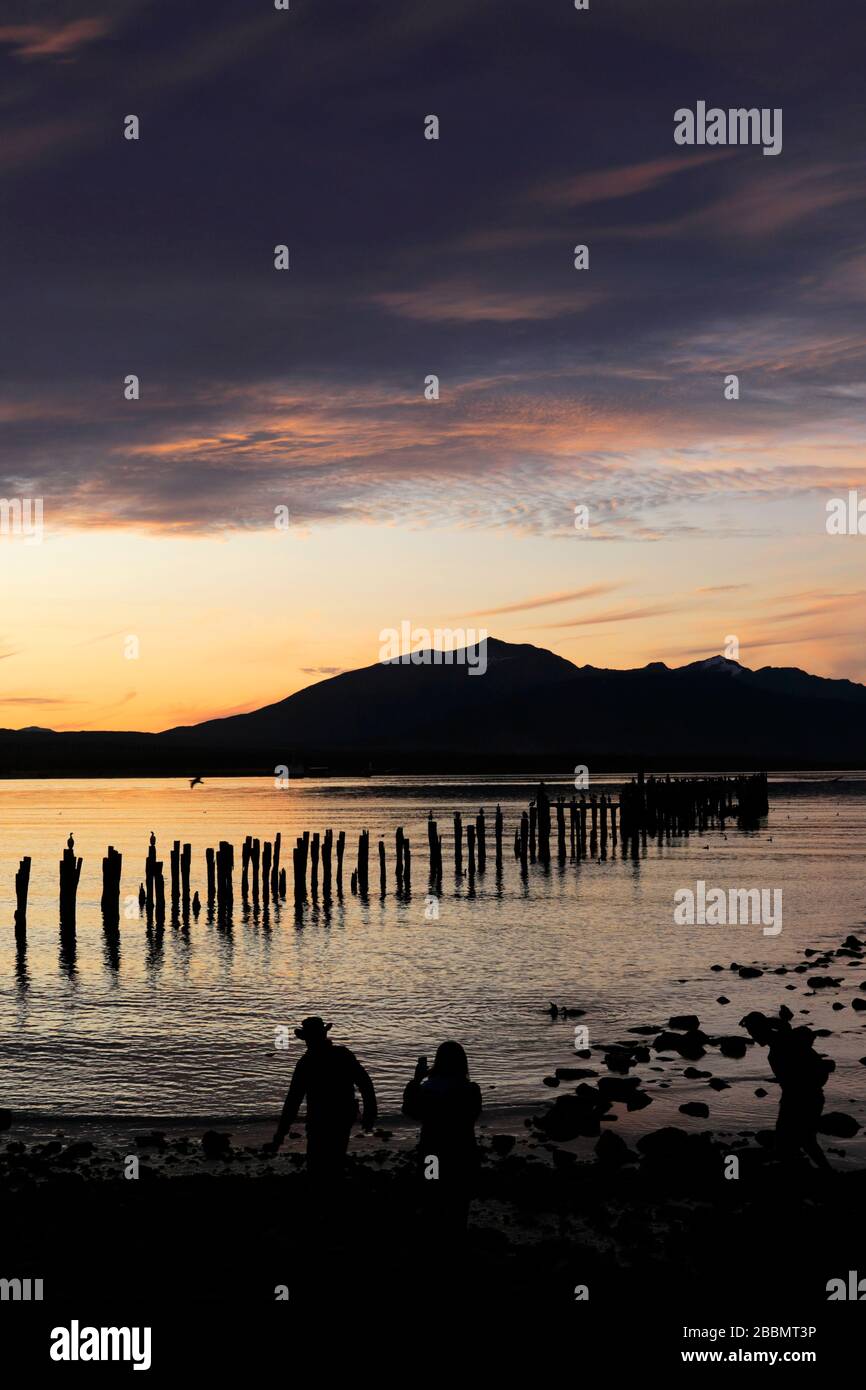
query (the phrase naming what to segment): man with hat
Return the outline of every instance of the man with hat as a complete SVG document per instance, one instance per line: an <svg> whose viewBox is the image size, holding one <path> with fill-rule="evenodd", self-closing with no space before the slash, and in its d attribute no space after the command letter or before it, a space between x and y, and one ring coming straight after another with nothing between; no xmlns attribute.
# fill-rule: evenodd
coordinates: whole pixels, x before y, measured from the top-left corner
<svg viewBox="0 0 866 1390"><path fill-rule="evenodd" d="M306 1050L296 1064L280 1120L269 1148L275 1153L296 1118L302 1102L306 1096L307 1166L310 1175L317 1178L333 1178L341 1175L347 1150L351 1128L358 1116L355 1088L359 1091L363 1100L362 1127L367 1131L376 1123L377 1109L375 1091L368 1073L349 1049L332 1043L328 1036L331 1026L316 1016L305 1018L294 1034L306 1043Z"/></svg>

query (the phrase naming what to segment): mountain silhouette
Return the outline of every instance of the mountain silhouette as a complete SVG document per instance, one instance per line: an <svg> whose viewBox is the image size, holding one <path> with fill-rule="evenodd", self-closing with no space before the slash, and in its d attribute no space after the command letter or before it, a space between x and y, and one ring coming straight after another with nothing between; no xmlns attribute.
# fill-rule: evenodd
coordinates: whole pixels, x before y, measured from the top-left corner
<svg viewBox="0 0 866 1390"><path fill-rule="evenodd" d="M794 667L750 669L718 655L674 669L659 661L629 671L579 666L543 648L489 638L485 674L470 674L467 664L377 664L331 677L256 711L153 734L0 731L0 763L6 776L27 772L168 772L271 771L282 764L294 769L325 766L332 771L473 771L547 767L565 772L581 762L601 768L729 766L760 767L866 766L866 687L850 681L816 677Z"/></svg>

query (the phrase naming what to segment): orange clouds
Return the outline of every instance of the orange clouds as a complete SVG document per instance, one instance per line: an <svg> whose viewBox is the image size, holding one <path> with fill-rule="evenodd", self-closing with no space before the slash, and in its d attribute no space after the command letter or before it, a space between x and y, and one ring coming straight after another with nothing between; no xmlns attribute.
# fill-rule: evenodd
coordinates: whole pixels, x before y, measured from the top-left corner
<svg viewBox="0 0 866 1390"><path fill-rule="evenodd" d="M0 25L0 44L10 44L16 56L27 58L52 57L67 57L79 49L109 32L111 25L109 19L96 17L71 21L61 24Z"/></svg>

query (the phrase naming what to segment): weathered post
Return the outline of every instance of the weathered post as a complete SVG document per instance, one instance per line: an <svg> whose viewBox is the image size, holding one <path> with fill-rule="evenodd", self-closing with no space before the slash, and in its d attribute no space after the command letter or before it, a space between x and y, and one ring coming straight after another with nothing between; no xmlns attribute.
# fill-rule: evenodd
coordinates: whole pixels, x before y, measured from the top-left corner
<svg viewBox="0 0 866 1390"><path fill-rule="evenodd" d="M318 875L320 852L320 842L319 833L315 832L312 836L310 858L310 882L311 896L314 901L318 899Z"/></svg>
<svg viewBox="0 0 866 1390"><path fill-rule="evenodd" d="M345 847L345 832L341 830L339 833L337 843L337 875L336 879L337 893L338 897L342 897L343 888L342 879L343 862Z"/></svg>
<svg viewBox="0 0 866 1390"><path fill-rule="evenodd" d="M215 855L213 847L208 847L205 854L206 860L207 886L207 903L208 911L212 912L215 899Z"/></svg>
<svg viewBox="0 0 866 1390"><path fill-rule="evenodd" d="M478 860L478 869L479 873L484 873L486 869L486 827L485 816L483 808L479 808L478 814L476 818L476 836Z"/></svg>
<svg viewBox="0 0 866 1390"><path fill-rule="evenodd" d="M383 900L386 895L386 865L384 840L380 839L378 844L380 879L380 895Z"/></svg>
<svg viewBox="0 0 866 1390"><path fill-rule="evenodd" d="M173 844L170 854L171 906L173 919L178 916L180 899L180 842L176 840Z"/></svg>
<svg viewBox="0 0 866 1390"><path fill-rule="evenodd" d="M400 895L403 889L404 869L404 852L405 844L403 828L398 826L395 836L395 852L396 860L395 864L396 886L397 895Z"/></svg>
<svg viewBox="0 0 866 1390"><path fill-rule="evenodd" d="M411 896L411 847L409 838L405 838L403 842L403 860L404 864L403 885L404 896Z"/></svg>
<svg viewBox="0 0 866 1390"><path fill-rule="evenodd" d="M271 896L276 901L279 894L280 875L281 833L277 831L274 841L274 853L271 872Z"/></svg>
<svg viewBox="0 0 866 1390"><path fill-rule="evenodd" d="M191 843L183 843L180 866L181 870L182 911L184 919L188 921L190 904L190 881L191 859Z"/></svg>
<svg viewBox="0 0 866 1390"><path fill-rule="evenodd" d="M458 811L454 813L454 860L455 876L461 877L463 872L463 847L462 814Z"/></svg>
<svg viewBox="0 0 866 1390"><path fill-rule="evenodd" d="M122 856L110 845L102 862L103 884L101 902L104 923L107 928L117 928L119 924L119 900Z"/></svg>
<svg viewBox="0 0 866 1390"><path fill-rule="evenodd" d="M550 803L543 780L539 785L536 797L536 812L538 839L538 856L541 863L546 868L550 862Z"/></svg>
<svg viewBox="0 0 866 1390"><path fill-rule="evenodd" d="M495 853L496 867L497 871L501 870L502 864L503 817L502 816L501 806L497 803L495 819Z"/></svg>
<svg viewBox="0 0 866 1390"><path fill-rule="evenodd" d="M246 905L249 895L249 866L252 853L252 837L248 834L244 840L242 847L242 877L241 888L242 900Z"/></svg>
<svg viewBox="0 0 866 1390"><path fill-rule="evenodd" d="M16 906L14 917L16 940L23 941L26 937L27 905L31 867L31 856L26 856L21 859L15 878Z"/></svg>
<svg viewBox="0 0 866 1390"><path fill-rule="evenodd" d="M475 855L476 831L475 826L470 823L467 827L468 874L470 881L474 880L476 869L476 859Z"/></svg>
<svg viewBox="0 0 866 1390"><path fill-rule="evenodd" d="M74 855L74 835L70 834L60 865L60 922L61 932L75 932L76 920L76 902L78 885L83 860Z"/></svg>
<svg viewBox="0 0 866 1390"><path fill-rule="evenodd" d="M261 843L259 838L253 838L250 860L252 873L253 905L257 906L259 902L259 882L261 851Z"/></svg>
<svg viewBox="0 0 866 1390"><path fill-rule="evenodd" d="M333 833L332 829L327 829L324 834L322 845L323 894L324 901L328 903L331 899L332 861Z"/></svg>
<svg viewBox="0 0 866 1390"><path fill-rule="evenodd" d="M271 870L272 846L271 842L267 841L263 844L262 855L262 902L266 909L270 896Z"/></svg>

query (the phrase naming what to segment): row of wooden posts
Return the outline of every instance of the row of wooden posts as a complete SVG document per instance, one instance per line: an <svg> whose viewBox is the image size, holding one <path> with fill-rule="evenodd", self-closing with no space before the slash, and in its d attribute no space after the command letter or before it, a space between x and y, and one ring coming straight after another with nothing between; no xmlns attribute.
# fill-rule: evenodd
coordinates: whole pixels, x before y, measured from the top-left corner
<svg viewBox="0 0 866 1390"><path fill-rule="evenodd" d="M557 796L552 803L543 781L521 816L514 833L513 852L524 874L531 864L551 865L553 834L559 865L589 857L604 860L620 839L635 858L650 836L662 840L715 826L723 830L728 819L748 828L768 812L766 774L743 777L646 779L641 775L620 789L618 802L608 795ZM333 892L342 897L346 836L328 829L323 834L304 832L293 847L293 900L298 911L312 898L330 902ZM244 904L286 900L286 870L281 865L281 834L271 842L247 836L242 846L241 891ZM483 808L465 823L459 810L453 814L454 875L461 879L466 871L471 881L487 869L487 819ZM222 922L231 917L234 899L234 846L225 840L205 851L208 912ZM198 891L190 900L191 845L174 841L170 856L170 896L172 919L197 917L201 908ZM163 860L158 860L155 835L151 835L138 901L149 925L163 926L167 916ZM61 932L75 933L77 893L82 865L71 834L59 865ZM106 929L119 928L122 856L110 845L102 862L103 885L101 903ZM410 840L398 826L395 837L395 884L398 897L411 894L412 856ZM431 810L427 824L430 890L440 892L443 874L443 837ZM365 829L360 834L355 868L350 873L350 891L364 899L369 895L370 834ZM15 934L25 937L31 858L24 857L16 874ZM502 808L497 805L493 822L493 843L497 875L502 872L504 827ZM384 838L378 841L379 894L387 893L387 858Z"/></svg>

